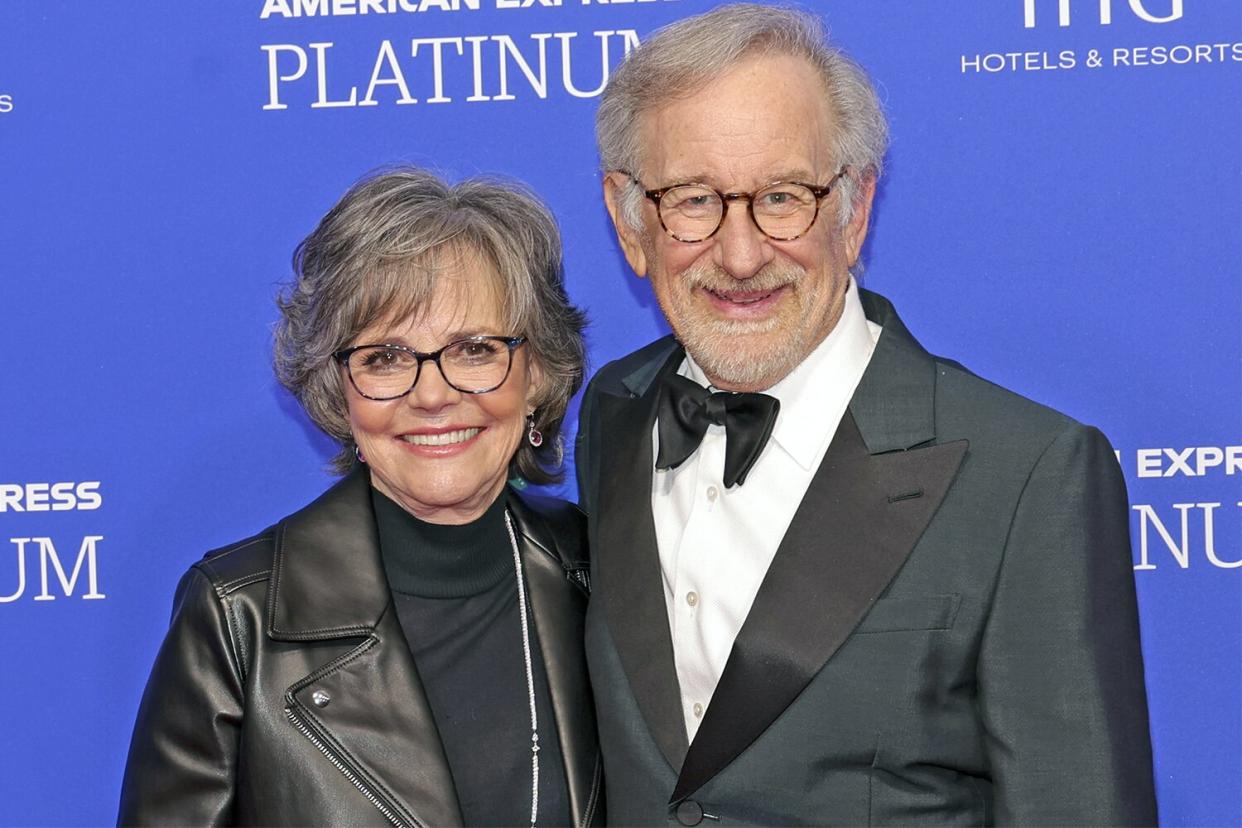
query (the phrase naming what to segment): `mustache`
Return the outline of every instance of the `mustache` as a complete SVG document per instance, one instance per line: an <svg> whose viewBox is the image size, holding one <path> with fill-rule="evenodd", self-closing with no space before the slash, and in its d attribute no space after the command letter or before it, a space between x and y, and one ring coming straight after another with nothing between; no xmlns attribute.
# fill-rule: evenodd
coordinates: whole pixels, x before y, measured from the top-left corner
<svg viewBox="0 0 1242 828"><path fill-rule="evenodd" d="M793 263L772 261L751 277L744 279L736 279L721 267L711 263L697 263L683 271L682 278L689 287L724 293L736 291L744 291L748 293L766 293L800 282L806 275L805 269Z"/></svg>

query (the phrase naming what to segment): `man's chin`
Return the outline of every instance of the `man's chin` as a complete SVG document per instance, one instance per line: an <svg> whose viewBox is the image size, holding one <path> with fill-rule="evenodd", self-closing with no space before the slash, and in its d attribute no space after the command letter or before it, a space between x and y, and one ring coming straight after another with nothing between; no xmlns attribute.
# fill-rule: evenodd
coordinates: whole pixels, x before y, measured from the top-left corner
<svg viewBox="0 0 1242 828"><path fill-rule="evenodd" d="M773 342L770 334L752 342L747 342L745 336L707 343L687 344L687 350L715 386L727 390L751 391L769 388L789 373L799 362L798 349L791 347L792 342Z"/></svg>
<svg viewBox="0 0 1242 828"><path fill-rule="evenodd" d="M733 317L711 314L697 326L701 336L705 339L724 342L753 341L755 349L762 350L765 346L769 348L776 347L777 332L789 326L782 324L783 320L781 313L770 313L763 315L753 315L742 317Z"/></svg>

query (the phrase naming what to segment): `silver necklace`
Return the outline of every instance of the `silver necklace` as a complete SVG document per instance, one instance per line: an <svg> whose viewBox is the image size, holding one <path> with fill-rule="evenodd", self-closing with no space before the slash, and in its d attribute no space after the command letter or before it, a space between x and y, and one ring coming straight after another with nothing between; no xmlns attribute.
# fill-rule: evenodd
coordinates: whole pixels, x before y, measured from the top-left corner
<svg viewBox="0 0 1242 828"><path fill-rule="evenodd" d="M530 825L535 827L538 810L539 764L539 746L538 725L529 630L526 593L523 576L522 563L510 515L506 510L504 517L513 553L516 576L523 648L531 725L531 747L532 781Z"/></svg>

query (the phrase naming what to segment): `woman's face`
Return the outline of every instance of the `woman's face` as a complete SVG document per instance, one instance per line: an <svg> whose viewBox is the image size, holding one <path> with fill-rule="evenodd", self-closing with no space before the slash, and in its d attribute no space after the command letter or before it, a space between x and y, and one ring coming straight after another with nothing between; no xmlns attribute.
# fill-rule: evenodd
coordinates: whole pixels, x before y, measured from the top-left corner
<svg viewBox="0 0 1242 828"><path fill-rule="evenodd" d="M506 484L509 464L525 434L525 419L534 408L539 377L525 344L513 351L510 374L499 388L483 394L465 394L448 385L433 362L424 362L415 387L404 397L379 402L361 396L341 368L352 433L369 469L374 487L427 522L454 524L472 521L484 512ZM473 335L519 335L523 332L506 329L495 287L495 278L475 256L437 276L437 285L427 309L417 317L372 325L357 336L351 345L397 344L422 352L433 352L454 341Z"/></svg>

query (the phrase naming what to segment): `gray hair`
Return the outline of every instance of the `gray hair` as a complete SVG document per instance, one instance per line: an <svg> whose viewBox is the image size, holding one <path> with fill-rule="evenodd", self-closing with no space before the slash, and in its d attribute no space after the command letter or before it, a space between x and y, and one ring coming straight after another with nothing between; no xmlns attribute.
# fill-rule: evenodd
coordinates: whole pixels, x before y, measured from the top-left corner
<svg viewBox="0 0 1242 828"><path fill-rule="evenodd" d="M430 301L447 257L480 256L495 268L497 290L508 331L526 336L530 355L543 372L533 422L546 438L539 449L523 441L509 470L536 484L559 480L562 451L559 433L569 400L581 385L585 372L584 314L569 302L564 286L560 238L554 218L536 196L518 184L478 178L450 186L425 171L408 166L382 170L355 183L296 249L293 258L294 278L276 299L282 316L275 329L274 366L279 381L296 397L312 420L343 447L332 462L336 471L347 471L355 460L342 375L332 356L374 323L417 315Z"/></svg>
<svg viewBox="0 0 1242 828"><path fill-rule="evenodd" d="M851 58L827 44L825 30L818 16L802 10L737 2L664 26L632 51L610 79L602 95L596 119L596 135L603 170L640 174L643 148L638 144L643 115L672 100L691 96L732 67L755 55L787 55L805 58L821 76L836 126L830 147L841 166L849 166L853 174L842 177L838 221L843 227L851 218L862 192L857 180L880 177L889 132L875 89L863 70ZM632 180L622 193L621 217L633 228L640 229L641 190Z"/></svg>

